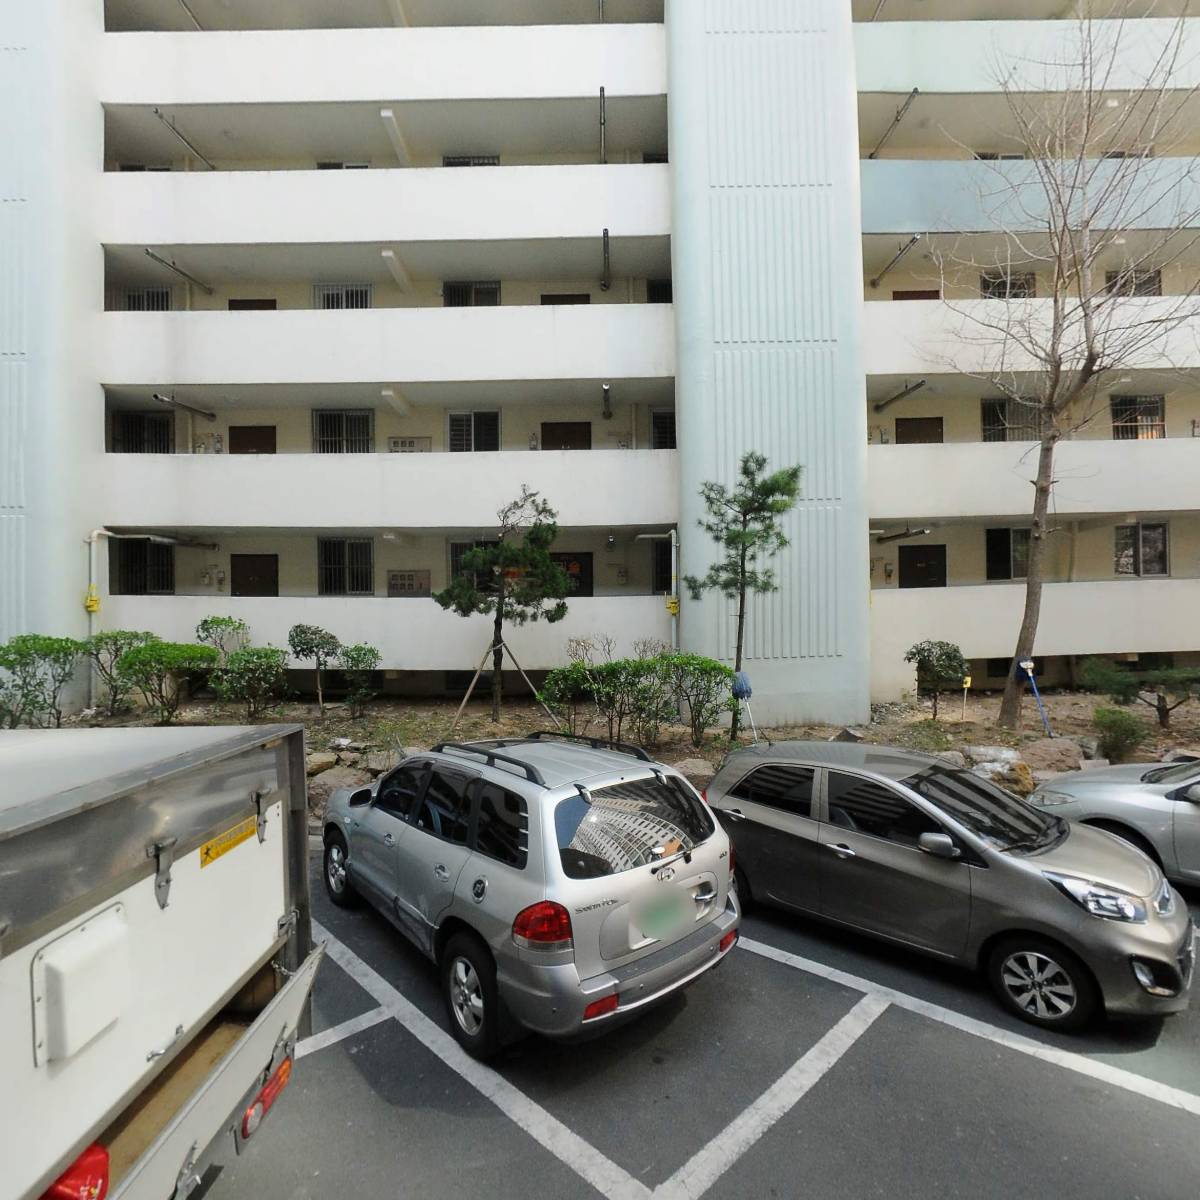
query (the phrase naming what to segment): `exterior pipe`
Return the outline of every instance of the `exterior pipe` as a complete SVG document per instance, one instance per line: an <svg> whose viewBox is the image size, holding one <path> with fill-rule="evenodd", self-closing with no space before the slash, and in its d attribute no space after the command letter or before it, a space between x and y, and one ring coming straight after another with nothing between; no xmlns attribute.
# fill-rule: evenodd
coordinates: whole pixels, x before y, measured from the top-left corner
<svg viewBox="0 0 1200 1200"><path fill-rule="evenodd" d="M885 266L878 275L870 280L869 284L872 289L876 289L885 276L893 269L922 238L923 234L916 234L902 247Z"/></svg>
<svg viewBox="0 0 1200 1200"><path fill-rule="evenodd" d="M873 411L877 413L881 412L891 405L919 391L927 386L927 380L922 379L913 384L906 387L899 392L888 398L873 405Z"/></svg>
<svg viewBox="0 0 1200 1200"><path fill-rule="evenodd" d="M914 87L903 104L897 111L891 124L873 151L867 157L873 161L889 140L919 94L919 87Z"/></svg>
<svg viewBox="0 0 1200 1200"><path fill-rule="evenodd" d="M607 164L606 127L606 91L604 87L600 87L600 160L601 164Z"/></svg>
<svg viewBox="0 0 1200 1200"><path fill-rule="evenodd" d="M604 228L602 236L602 255L603 265L600 286L601 290L607 292L611 286L610 229Z"/></svg>
<svg viewBox="0 0 1200 1200"><path fill-rule="evenodd" d="M670 598L678 602L679 539L677 529L673 528L668 533L643 534L635 535L635 540L669 540L671 545L671 569ZM680 648L679 625L679 618L677 609L671 614L671 642L673 650L678 652Z"/></svg>
<svg viewBox="0 0 1200 1200"><path fill-rule="evenodd" d="M187 137L178 130L175 126L158 107L153 107L152 112L177 139L197 158L201 161L211 170L217 169L214 163L201 153Z"/></svg>

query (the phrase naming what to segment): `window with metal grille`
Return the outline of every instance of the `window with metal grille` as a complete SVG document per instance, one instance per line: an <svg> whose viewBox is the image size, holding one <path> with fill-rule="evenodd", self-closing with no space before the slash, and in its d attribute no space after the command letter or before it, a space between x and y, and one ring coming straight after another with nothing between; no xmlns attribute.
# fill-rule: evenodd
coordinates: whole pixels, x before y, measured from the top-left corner
<svg viewBox="0 0 1200 1200"><path fill-rule="evenodd" d="M1105 281L1106 291L1111 294L1125 296L1162 296L1162 278L1160 269L1148 270L1129 269L1118 271L1106 271Z"/></svg>
<svg viewBox="0 0 1200 1200"><path fill-rule="evenodd" d="M1024 160L1026 155L1022 152L975 151L974 158L979 161L1007 161Z"/></svg>
<svg viewBox="0 0 1200 1200"><path fill-rule="evenodd" d="M119 163L118 170L122 172L168 172L173 168L168 164Z"/></svg>
<svg viewBox="0 0 1200 1200"><path fill-rule="evenodd" d="M374 595L374 582L373 540L369 538L320 538L318 542L318 594L323 595Z"/></svg>
<svg viewBox="0 0 1200 1200"><path fill-rule="evenodd" d="M652 553L652 590L654 594L667 595L672 594L672 547L669 539L665 538L651 541Z"/></svg>
<svg viewBox="0 0 1200 1200"><path fill-rule="evenodd" d="M115 555L114 587L109 587L113 594L129 595L173 594L175 590L175 574L174 545L142 539L119 539L112 542Z"/></svg>
<svg viewBox="0 0 1200 1200"><path fill-rule="evenodd" d="M124 295L126 311L140 312L161 311L170 311L172 307L171 287L167 286L154 286L126 289Z"/></svg>
<svg viewBox="0 0 1200 1200"><path fill-rule="evenodd" d="M674 410L651 410L651 449L677 449L676 434L676 416Z"/></svg>
<svg viewBox="0 0 1200 1200"><path fill-rule="evenodd" d="M1023 579L1027 577L1030 537L1030 530L1025 528L990 528L985 531L986 565L986 577L989 581Z"/></svg>
<svg viewBox="0 0 1200 1200"><path fill-rule="evenodd" d="M497 544L495 539L483 539L479 540L449 543L449 561L450 579L452 580L464 574L463 559L468 552L477 548L487 548ZM474 576L476 586L482 591L490 590L491 581Z"/></svg>
<svg viewBox="0 0 1200 1200"><path fill-rule="evenodd" d="M647 302L653 304L668 304L673 302L672 279L652 279L647 281Z"/></svg>
<svg viewBox="0 0 1200 1200"><path fill-rule="evenodd" d="M984 399L981 403L981 434L983 442L1002 442L1039 441L1036 400L1021 401L1010 399Z"/></svg>
<svg viewBox="0 0 1200 1200"><path fill-rule="evenodd" d="M448 414L447 447L450 452L496 451L500 449L500 415L498 411L452 412Z"/></svg>
<svg viewBox="0 0 1200 1200"><path fill-rule="evenodd" d="M374 410L313 410L313 445L315 453L368 453L373 452Z"/></svg>
<svg viewBox="0 0 1200 1200"><path fill-rule="evenodd" d="M1004 270L994 270L980 274L980 293L983 298L994 299L1015 299L1034 298L1036 294L1036 274L1032 272L1019 272L1015 273Z"/></svg>
<svg viewBox="0 0 1200 1200"><path fill-rule="evenodd" d="M112 415L112 452L117 453L172 453L174 444L174 420L172 414L116 411Z"/></svg>
<svg viewBox="0 0 1200 1200"><path fill-rule="evenodd" d="M496 306L500 305L500 290L501 286L499 281L448 281L443 283L443 297L444 307Z"/></svg>
<svg viewBox="0 0 1200 1200"><path fill-rule="evenodd" d="M500 155L444 155L443 160L443 166L453 168L492 166L500 166Z"/></svg>
<svg viewBox="0 0 1200 1200"><path fill-rule="evenodd" d="M1142 523L1116 526L1114 545L1114 574L1129 576L1169 576L1168 527L1167 523Z"/></svg>
<svg viewBox="0 0 1200 1200"><path fill-rule="evenodd" d="M1114 440L1145 440L1165 438L1165 397L1160 396L1111 396L1110 401L1112 418L1113 436Z"/></svg>
<svg viewBox="0 0 1200 1200"><path fill-rule="evenodd" d="M324 310L359 309L368 309L372 307L373 285L366 283L354 284L318 284L314 286L314 307Z"/></svg>

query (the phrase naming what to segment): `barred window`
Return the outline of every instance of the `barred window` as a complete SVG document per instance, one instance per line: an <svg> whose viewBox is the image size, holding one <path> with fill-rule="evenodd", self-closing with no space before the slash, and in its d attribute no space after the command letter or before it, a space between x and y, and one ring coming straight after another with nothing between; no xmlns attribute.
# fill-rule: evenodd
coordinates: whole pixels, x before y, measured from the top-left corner
<svg viewBox="0 0 1200 1200"><path fill-rule="evenodd" d="M1165 438L1165 400L1162 395L1152 396L1112 396L1110 400L1112 418L1113 438L1117 440L1144 440Z"/></svg>
<svg viewBox="0 0 1200 1200"><path fill-rule="evenodd" d="M323 595L374 595L374 581L373 540L368 538L320 538L318 542L318 594Z"/></svg>
<svg viewBox="0 0 1200 1200"><path fill-rule="evenodd" d="M369 453L373 451L374 417L373 410L313 410L313 447L315 453Z"/></svg>

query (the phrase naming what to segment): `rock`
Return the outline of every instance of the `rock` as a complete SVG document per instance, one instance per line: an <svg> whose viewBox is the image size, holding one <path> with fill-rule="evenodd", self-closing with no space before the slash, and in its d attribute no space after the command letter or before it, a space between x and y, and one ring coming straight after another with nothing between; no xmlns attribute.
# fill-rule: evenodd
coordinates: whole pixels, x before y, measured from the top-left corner
<svg viewBox="0 0 1200 1200"><path fill-rule="evenodd" d="M947 751L939 752L936 757L949 765L960 768L965 768L967 764L965 755L958 751Z"/></svg>
<svg viewBox="0 0 1200 1200"><path fill-rule="evenodd" d="M1076 743L1067 738L1044 738L1022 746L1020 753L1023 760L1034 771L1049 771L1059 773L1078 770L1084 757L1082 748Z"/></svg>
<svg viewBox="0 0 1200 1200"><path fill-rule="evenodd" d="M346 743L345 749L352 752L360 753L365 752L368 748L366 743L351 740Z"/></svg>
<svg viewBox="0 0 1200 1200"><path fill-rule="evenodd" d="M698 757L686 759L670 765L685 777L698 790L703 790L711 781L715 774L715 767L710 761Z"/></svg>
<svg viewBox="0 0 1200 1200"><path fill-rule="evenodd" d="M378 751L365 754L363 765L365 769L372 777L377 777L398 764L401 757L393 751Z"/></svg>
<svg viewBox="0 0 1200 1200"><path fill-rule="evenodd" d="M1021 761L1021 756L1019 752L1008 747L979 745L975 746L965 746L965 754L978 765L988 763L1002 763L1015 764Z"/></svg>
<svg viewBox="0 0 1200 1200"><path fill-rule="evenodd" d="M366 772L343 766L335 766L308 780L308 799L311 815L323 820L329 798L333 792L343 788L353 788L368 784L371 778Z"/></svg>
<svg viewBox="0 0 1200 1200"><path fill-rule="evenodd" d="M993 778L994 782L1020 796L1028 796L1035 790L1036 782L1028 765L1022 762L1010 765L1008 770L998 777Z"/></svg>
<svg viewBox="0 0 1200 1200"><path fill-rule="evenodd" d="M362 759L362 755L354 752L346 751L340 751L336 756L338 764L350 767L356 767L360 768L363 766Z"/></svg>
<svg viewBox="0 0 1200 1200"><path fill-rule="evenodd" d="M1073 739L1080 748L1085 759L1095 759L1099 753L1099 738L1089 735L1079 735Z"/></svg>
<svg viewBox="0 0 1200 1200"><path fill-rule="evenodd" d="M1166 753L1163 757L1163 762L1180 762L1200 760L1200 746L1188 746L1184 747L1177 747Z"/></svg>
<svg viewBox="0 0 1200 1200"><path fill-rule="evenodd" d="M306 774L310 777L320 774L336 766L338 761L337 755L331 752L318 751L309 754L306 759Z"/></svg>
<svg viewBox="0 0 1200 1200"><path fill-rule="evenodd" d="M839 732L828 739L832 742L857 743L863 742L865 736L862 731L849 727L843 727Z"/></svg>
<svg viewBox="0 0 1200 1200"><path fill-rule="evenodd" d="M348 749L351 744L351 739L344 737L332 739L329 744L329 749L335 751L342 751Z"/></svg>

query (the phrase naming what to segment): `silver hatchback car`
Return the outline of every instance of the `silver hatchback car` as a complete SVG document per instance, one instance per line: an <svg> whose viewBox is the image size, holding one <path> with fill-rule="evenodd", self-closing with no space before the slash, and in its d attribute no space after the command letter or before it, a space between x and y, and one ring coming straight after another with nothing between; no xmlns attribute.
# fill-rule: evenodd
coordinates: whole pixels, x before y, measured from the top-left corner
<svg viewBox="0 0 1200 1200"><path fill-rule="evenodd" d="M1152 860L1106 831L1073 825L1006 792L988 781L930 756L876 746L833 743L782 743L733 753L707 789L708 800L731 833L737 854L737 885L744 904L755 899L863 931L941 958L984 969L1000 1001L1023 1019L1062 1031L1082 1026L1096 1010L1151 1017L1186 1008L1193 969L1193 930L1187 907Z"/></svg>
<svg viewBox="0 0 1200 1200"><path fill-rule="evenodd" d="M677 991L724 959L736 942L739 914L732 886L729 839L687 780L635 747L555 734L536 734L526 738L443 745L407 759L369 788L339 791L330 800L324 832L324 877L329 896L339 907L365 897L438 965L451 1032L469 1053L485 1059L521 1028L563 1038L612 1024Z"/></svg>

